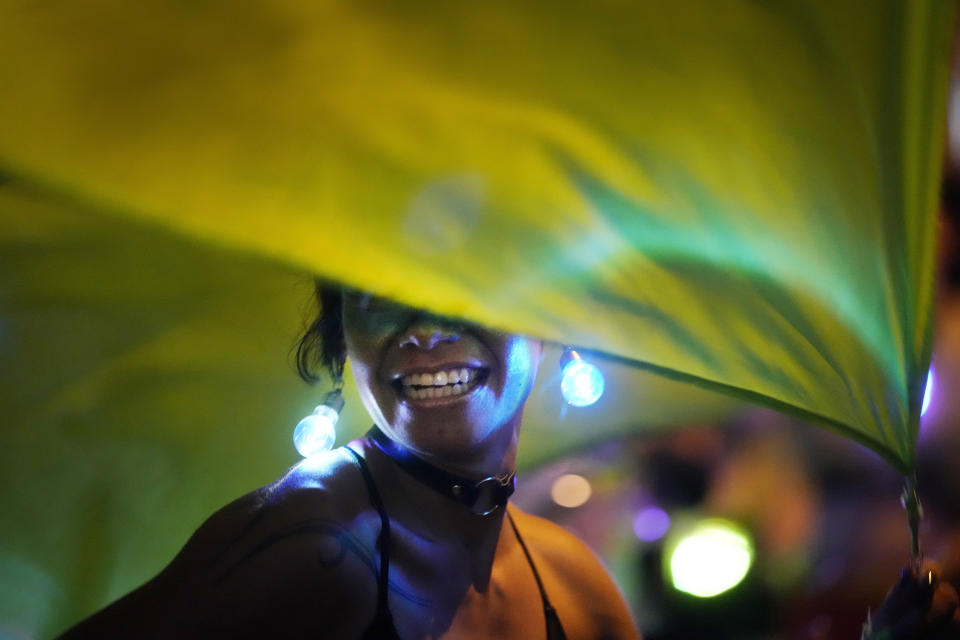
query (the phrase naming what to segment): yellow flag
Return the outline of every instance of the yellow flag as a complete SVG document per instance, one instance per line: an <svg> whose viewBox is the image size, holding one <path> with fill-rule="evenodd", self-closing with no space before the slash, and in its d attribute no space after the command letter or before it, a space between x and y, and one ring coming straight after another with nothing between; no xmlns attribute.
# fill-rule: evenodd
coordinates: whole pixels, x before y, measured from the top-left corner
<svg viewBox="0 0 960 640"><path fill-rule="evenodd" d="M18 590L3 584L0 613L25 629L57 630L56 611L88 611L151 572L130 558L170 556L218 490L240 491L277 474L268 464L221 483L233 456L271 462L288 455L289 441L267 437L312 407L273 354L292 345L309 284L291 285L291 273L314 273L430 310L609 354L622 372L619 400L641 388L669 387L668 398L705 388L799 414L868 445L904 472L910 470L931 341L933 235L953 12L950 0L573 2L404 3L259 1L186 3L104 1L56 3L9 2L0 11L0 238L3 242L0 347L7 426L0 438L5 497L34 524L67 523L91 548L56 548L57 533L30 534L15 518L0 523L0 572L47 593L39 605L17 607ZM651 421L635 403L590 438L568 429L525 446L557 453L597 436L671 422L668 409ZM124 533L169 500L199 495L178 520L163 520L170 542L131 542ZM83 554L83 567L137 566L105 577L62 569ZM20 491L24 460L36 461L48 478ZM152 478L147 495L100 479L108 478ZM27 507L61 491L68 481L79 489L37 511ZM289 415L263 414L267 407L289 406ZM276 404L250 406L251 399L270 396ZM700 391L703 407L724 404ZM552 433L542 418L534 433Z"/></svg>

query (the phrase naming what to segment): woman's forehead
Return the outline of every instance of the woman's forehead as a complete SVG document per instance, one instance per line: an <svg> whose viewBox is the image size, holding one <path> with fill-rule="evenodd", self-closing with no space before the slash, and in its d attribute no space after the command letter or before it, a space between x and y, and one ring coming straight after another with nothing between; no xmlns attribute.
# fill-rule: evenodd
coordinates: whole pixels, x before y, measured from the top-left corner
<svg viewBox="0 0 960 640"><path fill-rule="evenodd" d="M417 309L408 305L366 291L344 288L343 293L344 301L350 306L362 310L366 310L371 308L386 309L394 309L409 312L417 311Z"/></svg>
<svg viewBox="0 0 960 640"><path fill-rule="evenodd" d="M343 288L344 310L350 317L350 324L371 328L375 325L383 328L387 325L405 325L417 319L426 322L437 322L452 327L482 329L479 325L454 317L441 315L424 309L411 306L370 292Z"/></svg>
<svg viewBox="0 0 960 640"><path fill-rule="evenodd" d="M367 291L345 287L344 285L341 289L345 305L355 309L366 310L391 311L424 314L439 317L443 316L422 308L417 307L380 295Z"/></svg>

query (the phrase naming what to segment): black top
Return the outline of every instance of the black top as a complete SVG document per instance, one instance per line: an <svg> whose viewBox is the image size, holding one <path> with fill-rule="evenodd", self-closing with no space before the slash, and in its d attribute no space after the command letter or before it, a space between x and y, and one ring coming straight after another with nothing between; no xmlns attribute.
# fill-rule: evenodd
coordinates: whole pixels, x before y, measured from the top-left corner
<svg viewBox="0 0 960 640"><path fill-rule="evenodd" d="M371 500L378 512L381 520L381 531L378 540L380 551L380 567L378 577L378 600L374 618L362 636L362 640L402 640L396 630L388 605L389 555L390 537L390 521L369 469L363 457L351 448L346 447L352 456L366 483ZM542 600L546 624L546 640L567 640L562 626L555 610L549 602L541 580L528 550L520 535L513 518L507 512L507 518L528 561L536 581Z"/></svg>

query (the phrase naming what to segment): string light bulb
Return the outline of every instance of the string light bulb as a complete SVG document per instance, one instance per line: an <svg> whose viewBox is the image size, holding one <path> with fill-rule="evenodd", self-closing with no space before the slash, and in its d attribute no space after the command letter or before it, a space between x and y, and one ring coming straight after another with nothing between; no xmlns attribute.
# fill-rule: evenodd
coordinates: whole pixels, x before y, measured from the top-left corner
<svg viewBox="0 0 960 640"><path fill-rule="evenodd" d="M602 396L605 386L604 376L596 366L583 360L579 353L572 349L566 349L561 358L562 373L561 378L561 392L566 402L572 406L581 407L592 405Z"/></svg>
<svg viewBox="0 0 960 640"><path fill-rule="evenodd" d="M300 420L294 429L293 440L295 448L303 457L307 458L332 449L336 438L336 431L335 427L344 404L341 390L337 388L327 394L323 402L315 407L313 413Z"/></svg>

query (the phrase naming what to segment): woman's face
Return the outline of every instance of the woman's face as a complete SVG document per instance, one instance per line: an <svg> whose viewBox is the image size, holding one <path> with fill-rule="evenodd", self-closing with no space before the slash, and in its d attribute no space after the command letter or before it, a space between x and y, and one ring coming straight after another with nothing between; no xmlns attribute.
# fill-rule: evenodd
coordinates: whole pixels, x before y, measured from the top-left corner
<svg viewBox="0 0 960 640"><path fill-rule="evenodd" d="M347 351L361 398L377 425L390 437L414 450L455 461L469 459L471 451L492 435L518 426L523 405L533 385L542 351L542 342L517 335L501 333L443 318L365 294L345 291L343 303L343 322Z"/></svg>

